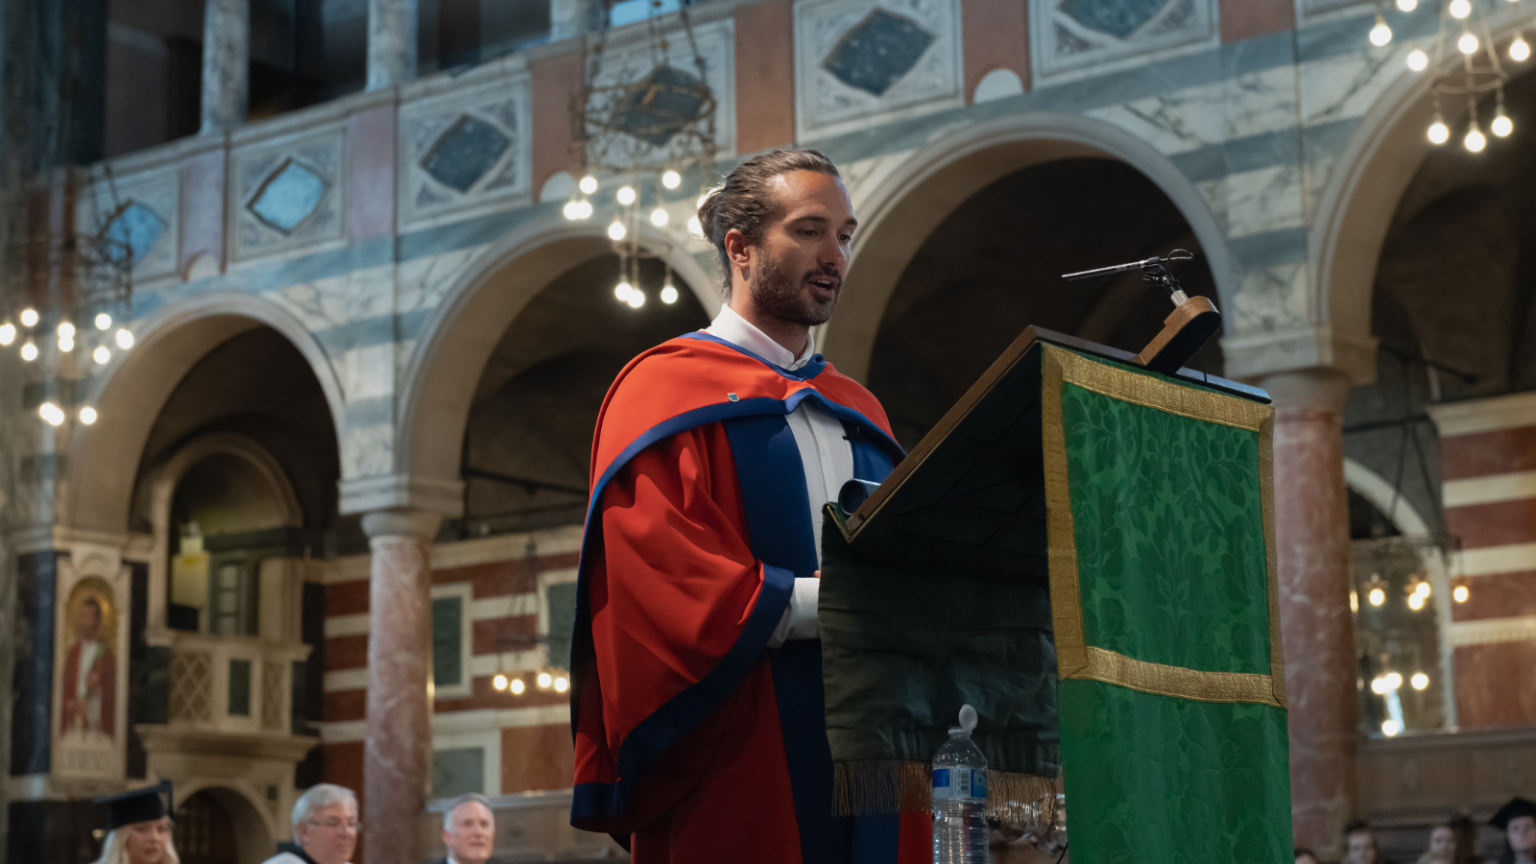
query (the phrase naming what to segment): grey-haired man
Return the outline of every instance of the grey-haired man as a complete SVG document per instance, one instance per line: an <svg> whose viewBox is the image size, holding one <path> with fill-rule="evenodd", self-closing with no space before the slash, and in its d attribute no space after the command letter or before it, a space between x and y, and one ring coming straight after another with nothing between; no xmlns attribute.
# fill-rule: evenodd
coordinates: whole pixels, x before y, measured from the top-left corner
<svg viewBox="0 0 1536 864"><path fill-rule="evenodd" d="M444 812L442 840L447 850L447 856L440 864L485 864L490 858L494 847L495 821L489 799L479 793L467 793L454 799Z"/></svg>
<svg viewBox="0 0 1536 864"><path fill-rule="evenodd" d="M337 785L322 783L310 788L295 803L291 816L295 842L264 864L347 864L355 850L359 829L357 798L351 790Z"/></svg>

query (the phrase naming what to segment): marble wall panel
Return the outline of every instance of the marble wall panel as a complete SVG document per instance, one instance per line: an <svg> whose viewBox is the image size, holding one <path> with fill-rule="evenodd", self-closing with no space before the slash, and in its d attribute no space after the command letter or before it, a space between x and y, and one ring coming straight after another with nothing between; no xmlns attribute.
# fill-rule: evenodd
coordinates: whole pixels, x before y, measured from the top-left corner
<svg viewBox="0 0 1536 864"><path fill-rule="evenodd" d="M668 49L659 59L645 27L617 31L606 41L602 63L592 83L597 91L586 107L588 118L612 118L608 122L618 123L625 92L613 88L639 83L658 74L687 76L676 79L684 83L701 80L715 99L712 130L718 157L727 157L736 150L736 116L735 21L729 18L693 26L692 46L686 32L677 27L664 34ZM607 131L589 124L588 159L615 168L655 168L685 160L698 152L697 141L682 133L663 141L660 135L646 140L623 132ZM710 121L705 121L703 127L708 130Z"/></svg>
<svg viewBox="0 0 1536 864"><path fill-rule="evenodd" d="M528 203L532 187L531 83L527 71L514 67L466 88L427 93L400 106L399 214L402 228L450 214L456 219L494 207Z"/></svg>
<svg viewBox="0 0 1536 864"><path fill-rule="evenodd" d="M334 126L251 143L231 152L229 219L233 234L233 261L241 262L267 256L308 250L344 239L345 135L342 127Z"/></svg>
<svg viewBox="0 0 1536 864"><path fill-rule="evenodd" d="M1105 64L1141 58L1145 55L1175 49L1219 44L1216 0L1030 0L1031 20L1031 52L1036 81L1043 84L1102 73Z"/></svg>
<svg viewBox="0 0 1536 864"><path fill-rule="evenodd" d="M961 11L958 0L800 0L795 7L795 71L797 138L805 140L964 104L964 91Z"/></svg>
<svg viewBox="0 0 1536 864"><path fill-rule="evenodd" d="M75 229L89 248L91 256L100 260L122 262L135 283L175 274L179 228L179 172L176 165L171 164L136 173L116 176L93 170L90 184L77 199ZM102 266L82 275L82 279L109 280L117 266Z"/></svg>
<svg viewBox="0 0 1536 864"><path fill-rule="evenodd" d="M1226 200L1223 209L1226 215L1228 237L1242 237L1304 226L1304 218L1298 176L1298 167L1294 164L1281 164L1256 170L1230 173L1225 179Z"/></svg>

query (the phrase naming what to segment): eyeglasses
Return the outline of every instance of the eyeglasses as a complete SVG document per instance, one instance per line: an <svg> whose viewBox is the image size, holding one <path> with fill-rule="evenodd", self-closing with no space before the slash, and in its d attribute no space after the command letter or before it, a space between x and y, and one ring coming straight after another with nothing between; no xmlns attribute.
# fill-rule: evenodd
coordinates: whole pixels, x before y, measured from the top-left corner
<svg viewBox="0 0 1536 864"><path fill-rule="evenodd" d="M330 830L335 831L345 828L355 831L360 830L361 826L360 820L354 819L346 820L334 818L324 821L319 821L311 820L310 824Z"/></svg>

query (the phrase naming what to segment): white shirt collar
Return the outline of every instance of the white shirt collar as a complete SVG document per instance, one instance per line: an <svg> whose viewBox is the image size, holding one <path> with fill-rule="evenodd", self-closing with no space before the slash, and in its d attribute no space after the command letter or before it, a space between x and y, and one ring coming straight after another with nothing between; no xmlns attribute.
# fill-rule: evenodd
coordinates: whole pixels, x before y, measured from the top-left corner
<svg viewBox="0 0 1536 864"><path fill-rule="evenodd" d="M720 312L705 332L745 349L786 370L795 371L806 365L815 355L814 334L810 334L804 351L798 358L758 328L737 313L728 305L723 305Z"/></svg>

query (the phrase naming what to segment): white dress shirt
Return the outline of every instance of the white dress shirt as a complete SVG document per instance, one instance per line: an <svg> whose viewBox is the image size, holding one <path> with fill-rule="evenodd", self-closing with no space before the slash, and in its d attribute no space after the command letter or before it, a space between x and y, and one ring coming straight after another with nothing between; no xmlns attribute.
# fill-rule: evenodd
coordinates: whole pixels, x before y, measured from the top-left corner
<svg viewBox="0 0 1536 864"><path fill-rule="evenodd" d="M841 486L854 476L852 449L840 420L804 399L786 419L799 451L805 473L810 519L814 534L818 565L821 559L820 542L824 504L837 499ZM743 348L786 370L795 371L806 365L815 354L814 336L810 337L804 352L797 357L726 305L705 332ZM777 647L789 639L820 638L817 613L820 580L813 578L796 578L789 606L769 642L769 647Z"/></svg>

